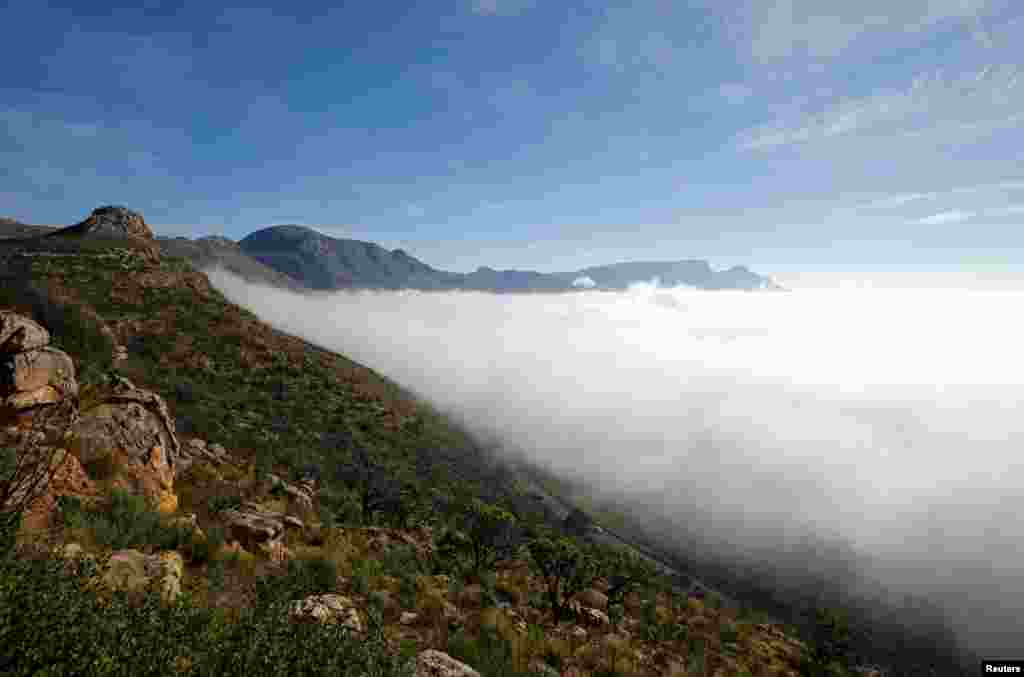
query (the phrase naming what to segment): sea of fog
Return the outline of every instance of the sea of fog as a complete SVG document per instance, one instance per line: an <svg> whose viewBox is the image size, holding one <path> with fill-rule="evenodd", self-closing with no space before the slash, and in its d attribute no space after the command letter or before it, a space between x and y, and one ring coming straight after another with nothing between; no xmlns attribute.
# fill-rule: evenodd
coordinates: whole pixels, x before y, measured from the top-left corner
<svg viewBox="0 0 1024 677"><path fill-rule="evenodd" d="M659 497L658 510L709 535L709 539L769 556L806 530L842 538L877 562L867 574L896 589L930 596L950 611L961 639L980 652L1015 652L1024 636L1024 416L1020 407L1024 396L1024 285L1020 278L965 275L779 275L789 293L712 292L638 284L626 292L583 292L555 295L497 295L485 293L343 292L303 296L248 284L218 269L209 277L224 294L274 326L362 362L546 466L610 492Z"/></svg>

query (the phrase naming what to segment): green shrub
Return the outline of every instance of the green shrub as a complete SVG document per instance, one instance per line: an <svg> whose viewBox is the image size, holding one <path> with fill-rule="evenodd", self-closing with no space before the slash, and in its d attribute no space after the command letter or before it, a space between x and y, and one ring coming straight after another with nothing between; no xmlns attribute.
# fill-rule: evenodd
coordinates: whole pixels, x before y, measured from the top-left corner
<svg viewBox="0 0 1024 677"><path fill-rule="evenodd" d="M260 578L256 584L256 595L261 604L269 606L277 604L283 604L312 595L332 592L336 589L338 576L337 565L329 559L322 557L289 560L283 575L271 575Z"/></svg>
<svg viewBox="0 0 1024 677"><path fill-rule="evenodd" d="M511 643L499 636L497 632L489 628L481 628L479 636L474 639L463 630L450 634L446 652L453 657L471 666L481 674L490 677L519 677L531 674L517 668Z"/></svg>
<svg viewBox="0 0 1024 677"><path fill-rule="evenodd" d="M210 498L208 502L208 509L211 514L216 514L228 510L236 510L242 505L242 497L235 495L217 495Z"/></svg>
<svg viewBox="0 0 1024 677"><path fill-rule="evenodd" d="M62 497L58 503L64 524L71 528L85 528L90 531L98 544L115 550L141 547L149 545L161 550L170 550L192 543L192 534L189 528L181 526L169 526L162 523L160 514L151 508L144 497L119 488L114 488L105 503L96 508L85 508L76 498Z"/></svg>
<svg viewBox="0 0 1024 677"><path fill-rule="evenodd" d="M389 677L410 677L413 668L407 658L390 653L380 631L358 640L339 624L291 624L276 606L259 605L230 621L222 611L194 606L186 594L173 604L162 604L155 593L134 600L125 594L116 594L102 603L84 582L99 569L85 559L70 563L49 559L7 559L0 559L0 674L12 677L78 675L86 677L113 675L155 677L177 674L229 677L278 674Z"/></svg>

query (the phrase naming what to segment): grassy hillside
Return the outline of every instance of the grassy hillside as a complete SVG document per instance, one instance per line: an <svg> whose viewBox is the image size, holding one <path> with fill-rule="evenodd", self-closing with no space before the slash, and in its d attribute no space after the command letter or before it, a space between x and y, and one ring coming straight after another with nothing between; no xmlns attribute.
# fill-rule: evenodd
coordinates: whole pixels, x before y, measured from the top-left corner
<svg viewBox="0 0 1024 677"><path fill-rule="evenodd" d="M250 313L230 303L183 259L164 256L157 264L115 240L59 243L60 252L29 251L12 243L0 249L0 306L32 316L51 330L54 344L74 357L84 397L113 370L166 397L183 442L194 435L230 449L227 464L197 462L175 481L180 514L196 514L204 539L185 534L132 497L104 483L103 468L85 468L105 491L100 502L64 501L54 528L30 538L14 558L0 554L0 671L13 674L342 674L402 674L409 656L428 647L444 651L488 675L745 675L850 674L840 616L822 614L814 643L804 642L755 613L722 608L716 600L687 597L633 557L566 538L510 486L503 468L463 431L371 369L266 326ZM67 565L49 554L73 541L101 562L118 548L176 549L186 556L183 598L170 606L146 596L105 595L90 588L86 563ZM227 547L221 516L247 500L302 518L307 527L286 537L293 557L285 564ZM312 593L338 592L353 600L369 629L359 637L333 625L296 625L282 620L283 605ZM320 480L313 511L301 511L267 479L271 472L292 481L308 475ZM384 496L383 509L368 510L370 488ZM599 614L569 595L584 590ZM115 345L127 346L127 360L112 361ZM63 667L35 673L49 662Z"/></svg>

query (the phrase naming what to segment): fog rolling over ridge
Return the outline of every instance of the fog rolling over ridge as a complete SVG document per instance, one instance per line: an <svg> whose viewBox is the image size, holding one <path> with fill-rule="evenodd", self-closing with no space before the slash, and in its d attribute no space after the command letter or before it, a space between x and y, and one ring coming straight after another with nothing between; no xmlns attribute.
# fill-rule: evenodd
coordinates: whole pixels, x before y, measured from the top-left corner
<svg viewBox="0 0 1024 677"><path fill-rule="evenodd" d="M440 408L549 467L611 493L640 495L648 507L726 555L736 550L779 563L805 532L844 539L865 556L859 574L902 593L926 594L950 613L960 640L978 652L1014 654L1024 631L1024 526L1018 518L1022 511L1024 420L1019 411L1024 394L1024 324L1018 319L1024 291L1011 285L966 286L958 279L893 288L832 282L801 286L794 277L781 279L793 293L708 292L638 285L626 292L584 292L554 295L500 295L472 292L344 292L302 295L251 285L218 269L209 276L222 293L277 327L354 358L429 398Z"/></svg>

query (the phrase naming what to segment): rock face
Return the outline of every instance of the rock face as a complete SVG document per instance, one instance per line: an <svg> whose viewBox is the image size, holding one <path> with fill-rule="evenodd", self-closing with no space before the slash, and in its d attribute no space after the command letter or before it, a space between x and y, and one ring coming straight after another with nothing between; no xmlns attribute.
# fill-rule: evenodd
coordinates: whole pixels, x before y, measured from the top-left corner
<svg viewBox="0 0 1024 677"><path fill-rule="evenodd" d="M154 240L153 232L145 222L141 214L132 211L122 206L103 206L94 210L87 219L64 230L78 234L89 234L113 237L134 237L143 239Z"/></svg>
<svg viewBox="0 0 1024 677"><path fill-rule="evenodd" d="M301 600L294 601L289 608L289 618L294 621L303 622L328 623L338 623L358 633L362 633L364 629L362 622L352 601L347 597L336 594L321 594L307 597Z"/></svg>
<svg viewBox="0 0 1024 677"><path fill-rule="evenodd" d="M431 649L418 653L416 661L415 677L480 677L480 673L468 665L459 661L440 651Z"/></svg>
<svg viewBox="0 0 1024 677"><path fill-rule="evenodd" d="M0 311L0 409L10 413L20 412L41 405L59 403L64 397L77 395L78 391L74 362L65 352L49 347L50 334L46 329L29 318L9 311Z"/></svg>
<svg viewBox="0 0 1024 677"><path fill-rule="evenodd" d="M177 470L180 447L175 431L174 422L163 399L154 392L136 387L127 379L116 375L113 382L99 388L93 396L95 404L82 412L79 420L72 429L71 448L84 465L102 459L109 459L132 490L145 496L163 512L172 512L177 506L177 499L173 491L173 481Z"/></svg>
<svg viewBox="0 0 1024 677"><path fill-rule="evenodd" d="M0 352L7 354L15 354L38 349L48 345L50 340L50 334L45 328L28 318L10 311L0 311Z"/></svg>

